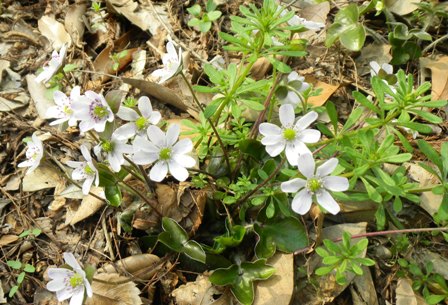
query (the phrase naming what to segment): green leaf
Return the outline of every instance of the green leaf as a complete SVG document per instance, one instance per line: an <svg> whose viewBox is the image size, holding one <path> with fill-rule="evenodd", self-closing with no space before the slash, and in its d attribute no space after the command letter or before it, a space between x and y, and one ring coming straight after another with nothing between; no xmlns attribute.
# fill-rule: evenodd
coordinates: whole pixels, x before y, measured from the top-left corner
<svg viewBox="0 0 448 305"><path fill-rule="evenodd" d="M372 101L371 101L361 93L358 91L353 91L352 94L356 101L361 104L361 105L378 114L381 115L381 112L379 108L372 103Z"/></svg>
<svg viewBox="0 0 448 305"><path fill-rule="evenodd" d="M105 95L105 99L108 104L110 107L113 113L117 113L119 109L120 106L124 100L126 95L126 92L122 90L111 90Z"/></svg>
<svg viewBox="0 0 448 305"><path fill-rule="evenodd" d="M199 24L199 30L203 33L205 33L209 31L211 27L212 23L209 21L201 21Z"/></svg>
<svg viewBox="0 0 448 305"><path fill-rule="evenodd" d="M206 260L206 255L199 243L193 240L190 240L184 244L183 247L182 252L186 255L192 259L205 264Z"/></svg>
<svg viewBox="0 0 448 305"><path fill-rule="evenodd" d="M212 284L220 286L228 285L235 281L235 279L239 276L238 273L238 267L235 265L233 265L228 268L221 268L216 270L210 275L209 279Z"/></svg>
<svg viewBox="0 0 448 305"><path fill-rule="evenodd" d="M106 199L107 199L109 204L114 207L119 207L121 204L122 200L122 196L120 188L116 185L108 185L104 188Z"/></svg>
<svg viewBox="0 0 448 305"><path fill-rule="evenodd" d="M192 18L192 19L188 21L187 25L191 27L199 27L200 23L201 25L201 20L197 18Z"/></svg>
<svg viewBox="0 0 448 305"><path fill-rule="evenodd" d="M327 256L323 258L322 262L326 265L333 265L338 263L341 259L340 257L336 256Z"/></svg>
<svg viewBox="0 0 448 305"><path fill-rule="evenodd" d="M338 117L336 107L334 103L330 101L328 101L325 106L327 113L330 119L331 124L332 124L334 129L334 133L336 134L338 129Z"/></svg>
<svg viewBox="0 0 448 305"><path fill-rule="evenodd" d="M446 299L448 297L445 295L434 295L432 294L428 296L425 299L426 302L431 305L436 304L438 304Z"/></svg>
<svg viewBox="0 0 448 305"><path fill-rule="evenodd" d="M222 13L221 11L212 11L207 14L210 21L212 21L216 20L221 17Z"/></svg>
<svg viewBox="0 0 448 305"><path fill-rule="evenodd" d="M427 134L432 132L432 128L425 124L418 123L414 122L398 122L397 125L404 127L406 127L419 132L421 133L425 133Z"/></svg>
<svg viewBox="0 0 448 305"><path fill-rule="evenodd" d="M22 263L20 261L14 260L16 261L7 261L7 265L12 268L16 270L20 270L22 266Z"/></svg>
<svg viewBox="0 0 448 305"><path fill-rule="evenodd" d="M208 119L213 116L216 112L218 108L223 100L222 98L220 98L213 100L204 110L204 116L207 120Z"/></svg>
<svg viewBox="0 0 448 305"><path fill-rule="evenodd" d="M423 154L433 163L438 167L441 172L443 171L443 166L441 157L435 149L427 142L423 140L419 139L417 142L418 146Z"/></svg>
<svg viewBox="0 0 448 305"><path fill-rule="evenodd" d="M439 124L443 122L443 119L440 117L429 112L420 110L413 109L409 111L419 116L425 120L431 123L435 124Z"/></svg>
<svg viewBox="0 0 448 305"><path fill-rule="evenodd" d="M16 285L12 287L11 288L8 294L9 297L12 298L18 290L20 288Z"/></svg>
<svg viewBox="0 0 448 305"><path fill-rule="evenodd" d="M383 199L380 193L363 177L360 177L366 189L370 199L371 199L375 202L379 203L382 202Z"/></svg>
<svg viewBox="0 0 448 305"><path fill-rule="evenodd" d="M42 232L42 230L38 228L36 228L31 231L31 232L35 237L39 236Z"/></svg>
<svg viewBox="0 0 448 305"><path fill-rule="evenodd" d="M206 10L207 12L211 12L214 11L217 6L215 2L213 1L215 0L208 0L206 6Z"/></svg>
<svg viewBox="0 0 448 305"><path fill-rule="evenodd" d="M393 155L382 158L381 160L385 162L392 163L400 163L408 161L412 158L412 154L408 153L403 153L401 154Z"/></svg>
<svg viewBox="0 0 448 305"><path fill-rule="evenodd" d="M264 109L264 105L259 102L250 100L241 100L242 103L250 109L257 111L263 111Z"/></svg>
<svg viewBox="0 0 448 305"><path fill-rule="evenodd" d="M286 64L284 62L280 61L273 57L267 57L268 60L279 72L284 73L289 73L292 71L290 67Z"/></svg>
<svg viewBox="0 0 448 305"><path fill-rule="evenodd" d="M354 109L351 113L343 127L343 130L346 131L352 127L353 125L359 121L359 119L364 112L364 109L361 107L357 107L359 108Z"/></svg>
<svg viewBox="0 0 448 305"><path fill-rule="evenodd" d="M335 270L334 266L325 266L321 267L315 270L315 274L321 276L325 275L333 271L334 270Z"/></svg>
<svg viewBox="0 0 448 305"><path fill-rule="evenodd" d="M262 145L260 141L252 139L244 139L239 142L239 148L241 152L247 154L251 156L257 160L261 160L265 154L266 156L264 146Z"/></svg>
<svg viewBox="0 0 448 305"><path fill-rule="evenodd" d="M33 273L35 272L35 268L34 266L29 264L25 264L23 271L27 272L28 273Z"/></svg>
<svg viewBox="0 0 448 305"><path fill-rule="evenodd" d="M365 42L366 36L365 29L363 25L362 24L358 24L348 27L342 34L341 32L340 38L339 38L342 45L346 48L352 51L360 51L363 46Z"/></svg>
<svg viewBox="0 0 448 305"><path fill-rule="evenodd" d="M352 264L352 269L355 274L360 276L361 275L363 274L363 270L362 269L359 265L355 264Z"/></svg>
<svg viewBox="0 0 448 305"><path fill-rule="evenodd" d="M201 6L198 4L196 4L191 7L187 8L187 11L192 15L198 17L200 15L201 11Z"/></svg>
<svg viewBox="0 0 448 305"><path fill-rule="evenodd" d="M23 281L25 277L25 272L22 272L18 275L17 280L17 284L18 284L20 285Z"/></svg>

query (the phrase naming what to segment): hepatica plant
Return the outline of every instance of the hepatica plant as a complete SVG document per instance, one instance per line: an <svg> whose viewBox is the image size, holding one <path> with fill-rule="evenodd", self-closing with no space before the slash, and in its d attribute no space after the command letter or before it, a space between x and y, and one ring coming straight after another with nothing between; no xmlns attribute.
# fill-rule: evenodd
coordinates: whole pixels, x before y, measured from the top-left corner
<svg viewBox="0 0 448 305"><path fill-rule="evenodd" d="M417 132L416 137L433 132L429 124L440 124L443 120L431 110L446 106L447 102L431 100L429 83L415 86L413 77L400 70L396 73L387 65L371 64L372 71L371 84L373 95L367 96L357 91L353 92L353 110L345 120L339 118L334 104L328 101L325 106L315 107L307 100L314 90L299 73L289 66L289 58L306 56L306 42L294 34L310 29L318 31L325 25L309 22L272 0L264 0L261 6L241 6L239 16L231 16L229 33L219 32L225 50L242 56L240 62L219 67L206 63L200 85L185 84L199 109L199 123L189 120L184 126L166 121L155 103L145 96L125 96L119 91L100 92L83 89L80 84L53 93L55 105L47 113L55 119L49 124L78 129L82 139L78 149L72 149L71 158L58 163L46 147L51 138L42 144L39 130L26 140L24 159L18 166L27 168L27 175L43 163L60 166L69 181L85 195L96 196L118 211L122 202L122 192L129 193L143 202L159 222L146 234L153 252L162 255L170 252L178 253L183 270L194 264L194 272L212 270L210 281L216 285L228 286L236 299L243 304L252 304L256 293L256 283L272 276L276 271L268 262L277 251L291 253L309 247L310 210L318 220L314 230L319 241L324 217L346 211L345 202L372 201L376 206L375 220L378 228L384 227L386 219L396 217L385 208L389 203L397 213L407 204L418 201L418 192L432 190L448 201L447 176L447 145L442 145L441 154L422 139L415 143L409 133ZM207 206L195 231L188 232L176 221L165 216L164 207L157 206L155 182L201 189L207 197ZM65 258L71 269L54 269L49 276L53 279L46 288L57 293L59 300L70 298L78 305L92 293L83 271L68 253ZM360 274L359 264L370 266L373 262L359 258L367 243L350 246L349 235L344 235L344 246L338 247L328 242L318 252L329 266L338 268L338 280L342 283L345 270ZM410 160L416 146L438 167L424 166L440 180L431 189L419 189L408 177L403 163ZM178 81L189 81L183 71L182 50L171 41L167 42L161 66L152 67L152 76L161 84L179 74ZM209 0L206 14L194 6L189 10L205 32L218 14ZM253 79L250 71L259 58L265 58L272 66L272 72L261 79ZM331 43L338 39L344 42L350 29L358 31L357 17L350 21L353 26L340 16L336 23L345 30L330 37ZM54 57L38 80L45 81L63 62L57 60L65 54L53 53ZM207 105L200 104L196 96L198 92L212 93L215 98ZM448 221L448 213L441 209L436 221L442 225ZM132 227L128 220L120 219L123 226L132 234ZM133 180L146 187L144 191L134 188ZM344 259L355 260L349 267L345 267ZM92 185L101 188L100 195L92 191ZM385 168L386 163L396 166L392 171ZM328 268L317 272L322 275L332 271Z"/></svg>

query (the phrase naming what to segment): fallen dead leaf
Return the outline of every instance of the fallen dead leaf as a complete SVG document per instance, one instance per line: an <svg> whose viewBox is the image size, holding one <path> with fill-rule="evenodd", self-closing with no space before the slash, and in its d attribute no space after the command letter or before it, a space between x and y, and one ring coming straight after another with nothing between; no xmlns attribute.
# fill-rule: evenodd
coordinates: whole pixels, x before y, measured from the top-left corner
<svg viewBox="0 0 448 305"><path fill-rule="evenodd" d="M72 214L67 212L66 220L66 224L74 225L79 222L91 216L97 212L101 207L105 205L105 200L100 200L95 197L91 195L87 195L82 199L81 203L76 211ZM102 188L92 186L90 192L91 192L101 197L101 195L103 192Z"/></svg>
<svg viewBox="0 0 448 305"><path fill-rule="evenodd" d="M135 283L128 279L128 278L115 273L108 274L108 273L95 274L92 284L93 296L86 299L85 305L140 305L142 302L139 296L140 292ZM94 280L96 279L101 281L101 282Z"/></svg>
<svg viewBox="0 0 448 305"><path fill-rule="evenodd" d="M441 56L434 59L420 57L420 72L423 80L428 78L428 70L432 71L431 72L432 94L432 100L448 100L448 56Z"/></svg>
<svg viewBox="0 0 448 305"><path fill-rule="evenodd" d="M82 39L85 29L85 24L82 18L85 13L87 9L86 3L77 3L71 4L68 8L64 24L66 29L75 45L81 48Z"/></svg>
<svg viewBox="0 0 448 305"><path fill-rule="evenodd" d="M308 103L314 106L322 106L332 95L339 87L339 85L333 85L325 83L325 82L318 81L313 84L314 85L314 89L322 89L321 93L317 96L313 96L309 98L308 99Z"/></svg>
<svg viewBox="0 0 448 305"><path fill-rule="evenodd" d="M151 254L140 254L124 258L114 263L107 264L98 269L97 273L116 273L131 274L136 277L142 280L147 280L151 279L158 270L157 266L161 259L155 255Z"/></svg>
<svg viewBox="0 0 448 305"><path fill-rule="evenodd" d="M421 2L421 0L384 0L384 5L392 12L399 15L406 15L412 12L418 8L417 4Z"/></svg>
<svg viewBox="0 0 448 305"><path fill-rule="evenodd" d="M289 254L278 252L268 260L268 264L272 265L276 270L275 274L267 280L258 282L256 288L256 292L253 304L256 305L272 305L270 304L285 305L290 304L294 288L294 258L293 254Z"/></svg>
<svg viewBox="0 0 448 305"><path fill-rule="evenodd" d="M371 61L377 61L380 65L385 63L389 63L391 61L392 57L390 53L391 45L387 44L377 43L372 43L367 45L362 48L361 53L355 60L358 74L361 75L365 75L370 73L370 65L369 65Z"/></svg>
<svg viewBox="0 0 448 305"><path fill-rule="evenodd" d="M417 305L417 300L414 292L412 288L412 282L410 279L406 278L399 278L397 282L397 285L395 293L396 295L396 305Z"/></svg>
<svg viewBox="0 0 448 305"><path fill-rule="evenodd" d="M175 300L175 304L180 305L189 305L193 304L198 305L210 305L215 303L214 295L220 295L222 292L216 287L211 284L207 277L203 275L199 275L194 282L190 282L175 289L171 294Z"/></svg>
<svg viewBox="0 0 448 305"><path fill-rule="evenodd" d="M20 238L16 235L10 234L8 234L0 237L0 246L4 246L14 242L18 240Z"/></svg>
<svg viewBox="0 0 448 305"><path fill-rule="evenodd" d="M357 277L355 281L353 281L350 291L354 301L356 299L360 301L354 303L353 305L379 305L378 300L374 282L373 283L372 275L369 268L362 265L363 275Z"/></svg>
<svg viewBox="0 0 448 305"><path fill-rule="evenodd" d="M61 183L63 183L60 171L54 167L46 165L42 165L38 167L31 173L25 175L23 179L23 191L28 192L32 192L44 189L53 188L57 186Z"/></svg>
<svg viewBox="0 0 448 305"><path fill-rule="evenodd" d="M35 82L36 75L29 74L26 76L27 86L39 116L39 118L44 119L50 119L51 117L47 115L47 109L55 105L53 101L47 97L47 89L44 84Z"/></svg>
<svg viewBox="0 0 448 305"><path fill-rule="evenodd" d="M113 54L112 49L113 51L113 46L111 45L104 48L101 52L96 58L93 64L96 72L108 74L113 74L122 69L126 66L132 61L132 57L133 53L139 49L136 48L125 50L120 51ZM124 54L123 57L117 58L118 66L115 71L113 67L115 63L111 56L119 53ZM98 77L103 82L107 81L111 77L104 75L99 75Z"/></svg>
<svg viewBox="0 0 448 305"><path fill-rule="evenodd" d="M42 16L38 21L38 28L42 35L46 37L52 44L53 49L58 50L63 46L61 45L67 44L67 46L70 46L72 41L70 36L65 29L63 24L57 21L56 21L54 17L46 16Z"/></svg>

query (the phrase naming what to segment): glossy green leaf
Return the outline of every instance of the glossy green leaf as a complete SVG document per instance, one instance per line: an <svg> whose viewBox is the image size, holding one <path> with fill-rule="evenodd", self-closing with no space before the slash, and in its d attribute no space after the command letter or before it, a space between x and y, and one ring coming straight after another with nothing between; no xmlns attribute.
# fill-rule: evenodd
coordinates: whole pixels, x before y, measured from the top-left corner
<svg viewBox="0 0 448 305"><path fill-rule="evenodd" d="M365 29L363 25L362 24L358 24L353 26L347 27L345 31L341 33L340 38L339 38L342 45L346 48L352 51L359 51L364 45L366 37Z"/></svg>
<svg viewBox="0 0 448 305"><path fill-rule="evenodd" d="M106 198L111 206L116 207L120 206L122 201L122 196L120 188L116 185L108 185L104 187L104 189Z"/></svg>

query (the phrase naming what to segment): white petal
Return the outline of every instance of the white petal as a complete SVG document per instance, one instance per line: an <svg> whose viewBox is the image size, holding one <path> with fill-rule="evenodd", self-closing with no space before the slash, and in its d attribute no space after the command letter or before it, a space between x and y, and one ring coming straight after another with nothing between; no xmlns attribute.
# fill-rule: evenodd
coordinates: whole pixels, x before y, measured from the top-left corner
<svg viewBox="0 0 448 305"><path fill-rule="evenodd" d="M284 98L280 101L284 104L290 104L294 107L301 102L301 100L299 96L294 92L289 90L285 98Z"/></svg>
<svg viewBox="0 0 448 305"><path fill-rule="evenodd" d="M86 178L86 175L84 166L80 167L78 167L73 170L72 175L72 179L77 180L82 180ZM85 163L83 162L82 162L83 164Z"/></svg>
<svg viewBox="0 0 448 305"><path fill-rule="evenodd" d="M382 69L388 74L393 74L393 66L389 64L385 63L384 62L381 66Z"/></svg>
<svg viewBox="0 0 448 305"><path fill-rule="evenodd" d="M195 159L190 156L181 154L177 154L173 155L172 159L186 168L190 168L194 166L196 163Z"/></svg>
<svg viewBox="0 0 448 305"><path fill-rule="evenodd" d="M166 45L167 54L171 55L170 56L170 57L177 58L177 52L175 47L172 41L170 40L169 40Z"/></svg>
<svg viewBox="0 0 448 305"><path fill-rule="evenodd" d="M153 111L148 119L148 121L152 124L158 124L162 117L160 113L161 112L155 111Z"/></svg>
<svg viewBox="0 0 448 305"><path fill-rule="evenodd" d="M172 150L173 154L183 154L191 152L193 148L193 144L191 140L187 138L181 140L173 146Z"/></svg>
<svg viewBox="0 0 448 305"><path fill-rule="evenodd" d="M180 126L177 124L173 124L169 126L166 133L166 145L170 147L172 147L177 140L178 140L180 132Z"/></svg>
<svg viewBox="0 0 448 305"><path fill-rule="evenodd" d="M61 118L51 122L52 123L48 124L52 126L61 124L67 121L69 121L69 118L68 117L64 117L62 118ZM47 111L47 116L49 116L48 113ZM71 125L69 126L73 126L75 125Z"/></svg>
<svg viewBox="0 0 448 305"><path fill-rule="evenodd" d="M334 215L336 215L340 210L340 208L338 204L333 198L327 191L322 189L321 191L316 194L316 198L319 204L320 205L327 211Z"/></svg>
<svg viewBox="0 0 448 305"><path fill-rule="evenodd" d="M86 291L88 297L92 297L93 293L93 291L90 283L86 278L84 281L84 284Z"/></svg>
<svg viewBox="0 0 448 305"><path fill-rule="evenodd" d="M130 122L121 126L114 131L113 136L114 134L117 139L128 139L135 135L137 131L137 129L135 123L131 122Z"/></svg>
<svg viewBox="0 0 448 305"><path fill-rule="evenodd" d="M82 191L84 195L88 195L92 184L93 183L94 177L90 176L88 176L84 182L82 186Z"/></svg>
<svg viewBox="0 0 448 305"><path fill-rule="evenodd" d="M184 181L188 178L189 174L185 167L181 166L180 164L173 160L171 160L168 165L169 171L173 177L179 181Z"/></svg>
<svg viewBox="0 0 448 305"><path fill-rule="evenodd" d="M150 164L157 160L159 156L158 154L145 152L146 151L139 151L135 152L132 158L135 163L141 165L145 165Z"/></svg>
<svg viewBox="0 0 448 305"><path fill-rule="evenodd" d="M62 92L57 90L53 92L53 97L55 104L56 104L60 106L66 106L70 104L69 98Z"/></svg>
<svg viewBox="0 0 448 305"><path fill-rule="evenodd" d="M64 260L68 265L74 269L81 269L80 265L79 264L73 254L69 252L64 252L63 255Z"/></svg>
<svg viewBox="0 0 448 305"><path fill-rule="evenodd" d="M151 116L152 112L152 106L150 100L147 96L143 96L138 99L138 108L140 111L143 117L147 118Z"/></svg>
<svg viewBox="0 0 448 305"><path fill-rule="evenodd" d="M116 115L121 119L127 121L135 121L140 117L136 111L130 108L125 106L121 106L118 111Z"/></svg>
<svg viewBox="0 0 448 305"><path fill-rule="evenodd" d="M69 305L81 305L83 304L84 294L84 290L83 286L78 286L80 287L77 287L70 301Z"/></svg>
<svg viewBox="0 0 448 305"><path fill-rule="evenodd" d="M73 87L70 93L70 99L73 101L81 97L80 90L81 92L81 90L80 86L77 86Z"/></svg>
<svg viewBox="0 0 448 305"><path fill-rule="evenodd" d="M98 132L103 132L105 129L106 121L102 121L94 123L94 130Z"/></svg>
<svg viewBox="0 0 448 305"><path fill-rule="evenodd" d="M68 299L73 296L73 291L66 288L67 289L60 290L56 292L56 294L58 301L62 301Z"/></svg>
<svg viewBox="0 0 448 305"><path fill-rule="evenodd" d="M83 120L85 121L81 121L81 124L80 122L79 126L81 133L84 133L94 128L95 126L95 122L92 120Z"/></svg>
<svg viewBox="0 0 448 305"><path fill-rule="evenodd" d="M147 132L148 137L150 141L154 144L159 147L162 147L166 145L166 138L165 134L159 127L152 125L148 127Z"/></svg>
<svg viewBox="0 0 448 305"><path fill-rule="evenodd" d="M296 122L295 127L299 129L299 130L303 130L310 126L316 119L317 119L318 115L315 111L311 111L302 117Z"/></svg>
<svg viewBox="0 0 448 305"><path fill-rule="evenodd" d="M19 167L28 167L32 166L35 162L35 161L31 159L28 159L22 162L17 165Z"/></svg>
<svg viewBox="0 0 448 305"><path fill-rule="evenodd" d="M307 178L310 178L314 176L315 164L314 157L310 154L303 154L299 156L298 164L298 168L301 173Z"/></svg>
<svg viewBox="0 0 448 305"><path fill-rule="evenodd" d="M299 141L297 141L293 144L295 144L295 148L298 155L307 154L312 154L309 148L303 143Z"/></svg>
<svg viewBox="0 0 448 305"><path fill-rule="evenodd" d="M371 61L369 64L371 68L370 72L371 74L371 76L375 76L379 74L378 73L380 69L380 68L379 64L375 61Z"/></svg>
<svg viewBox="0 0 448 305"><path fill-rule="evenodd" d="M272 157L278 156L285 148L285 144L283 143L279 144L271 145L266 146L266 150L268 154Z"/></svg>
<svg viewBox="0 0 448 305"><path fill-rule="evenodd" d="M290 82L297 80L302 81L304 78L300 76L299 75L296 71L292 71L287 77L287 81Z"/></svg>
<svg viewBox="0 0 448 305"><path fill-rule="evenodd" d="M68 269L64 268L51 268L51 267L47 269L48 277L52 279L61 280L65 278L69 278L73 276L74 272Z"/></svg>
<svg viewBox="0 0 448 305"><path fill-rule="evenodd" d="M153 181L157 182L161 182L166 176L168 172L168 166L166 162L160 161L159 161L151 168L150 173L150 179Z"/></svg>
<svg viewBox="0 0 448 305"><path fill-rule="evenodd" d="M306 181L300 178L294 178L294 179L284 182L281 183L281 190L286 193L294 193L298 192L301 188L305 187L306 183Z"/></svg>
<svg viewBox="0 0 448 305"><path fill-rule="evenodd" d="M289 128L293 126L295 118L294 107L290 104L285 104L279 107L279 118L282 125L283 126Z"/></svg>
<svg viewBox="0 0 448 305"><path fill-rule="evenodd" d="M47 283L46 288L48 290L54 292L64 289L66 287L65 284L62 279L56 279L58 280L53 280Z"/></svg>
<svg viewBox="0 0 448 305"><path fill-rule="evenodd" d="M317 168L316 174L320 177L324 177L329 175L330 174L334 171L338 164L338 159L336 158L331 158Z"/></svg>
<svg viewBox="0 0 448 305"><path fill-rule="evenodd" d="M297 193L293 199L292 204L292 210L297 213L301 215L303 215L307 213L310 209L312 202L312 196L308 192L306 189L302 189L301 191Z"/></svg>
<svg viewBox="0 0 448 305"><path fill-rule="evenodd" d="M108 161L110 166L114 172L119 172L121 169L121 165L120 158L115 154L110 153L109 155L108 153Z"/></svg>
<svg viewBox="0 0 448 305"><path fill-rule="evenodd" d="M266 137L262 138L261 143L264 145L273 145L277 144L281 145L282 142L284 142L284 137L281 135L271 135L269 136L264 136Z"/></svg>
<svg viewBox="0 0 448 305"><path fill-rule="evenodd" d="M144 139L142 139L138 141L134 141L133 145L134 149L134 152L140 151L144 151L146 152L159 154L160 152L160 148L156 146L151 142L148 141Z"/></svg>
<svg viewBox="0 0 448 305"><path fill-rule="evenodd" d="M347 178L343 177L333 176L327 176L322 179L324 188L325 188L332 191L344 191L348 190L349 186L349 182Z"/></svg>
<svg viewBox="0 0 448 305"><path fill-rule="evenodd" d="M301 131L298 137L298 140L305 143L314 143L318 142L321 136L321 135L320 131L313 129L307 129L302 131Z"/></svg>
<svg viewBox="0 0 448 305"><path fill-rule="evenodd" d="M88 147L83 144L80 148L83 156L84 158L87 162L91 162L92 160Z"/></svg>
<svg viewBox="0 0 448 305"><path fill-rule="evenodd" d="M46 117L51 118L61 118L65 116L65 115L61 109L60 106L51 106L53 107L49 107L46 112Z"/></svg>
<svg viewBox="0 0 448 305"><path fill-rule="evenodd" d="M269 123L261 123L259 127L259 129L260 133L264 136L277 136L282 135L282 130L279 126Z"/></svg>

